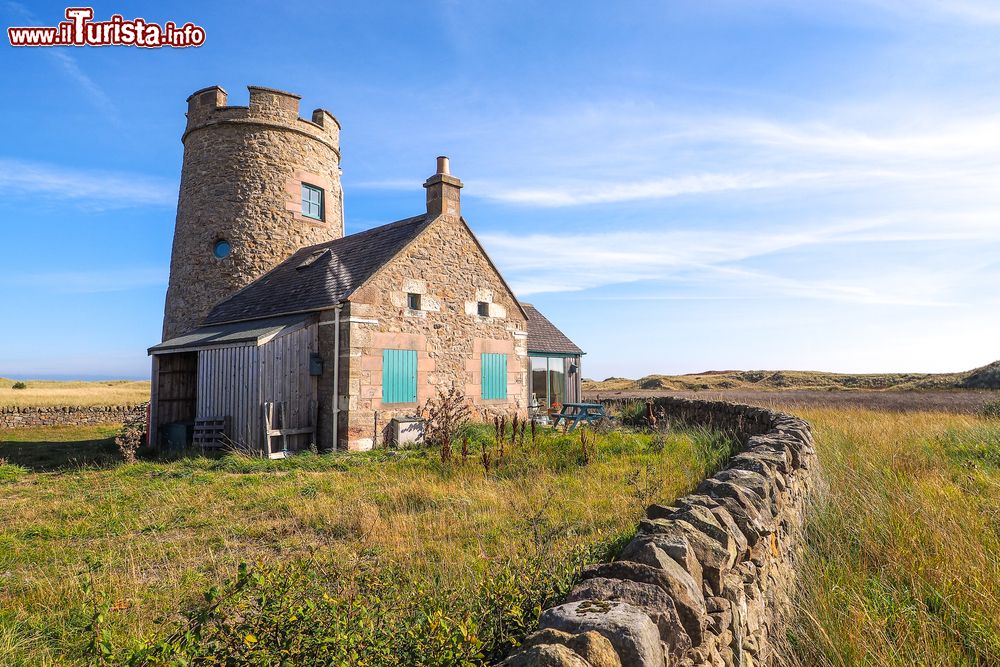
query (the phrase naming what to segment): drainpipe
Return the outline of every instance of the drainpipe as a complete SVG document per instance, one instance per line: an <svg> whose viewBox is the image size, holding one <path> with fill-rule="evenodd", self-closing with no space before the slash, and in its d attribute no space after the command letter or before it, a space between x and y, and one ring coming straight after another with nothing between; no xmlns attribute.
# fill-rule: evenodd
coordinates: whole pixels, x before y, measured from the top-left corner
<svg viewBox="0 0 1000 667"><path fill-rule="evenodd" d="M335 308L335 316L334 325L335 329L334 340L333 381L332 415L333 413L332 438L332 445L333 451L337 451L338 443L339 411L339 362L340 340L341 333L340 322L341 309L343 304L338 304Z"/></svg>

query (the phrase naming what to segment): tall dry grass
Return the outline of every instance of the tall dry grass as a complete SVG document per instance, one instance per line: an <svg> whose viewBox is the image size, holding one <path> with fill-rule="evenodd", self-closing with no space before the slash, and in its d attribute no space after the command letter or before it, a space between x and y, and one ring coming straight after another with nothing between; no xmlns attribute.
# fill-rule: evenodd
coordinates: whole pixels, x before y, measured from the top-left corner
<svg viewBox="0 0 1000 667"><path fill-rule="evenodd" d="M25 389L14 389L15 380L0 378L0 407L28 407L83 406L135 405L149 400L150 386L148 381L55 381L27 380Z"/></svg>
<svg viewBox="0 0 1000 667"><path fill-rule="evenodd" d="M814 424L819 455L830 490L811 523L799 580L799 609L789 635L789 663L813 666L882 665L1000 665L1000 422L943 413L887 413L860 409L846 410L814 409L799 412Z"/></svg>

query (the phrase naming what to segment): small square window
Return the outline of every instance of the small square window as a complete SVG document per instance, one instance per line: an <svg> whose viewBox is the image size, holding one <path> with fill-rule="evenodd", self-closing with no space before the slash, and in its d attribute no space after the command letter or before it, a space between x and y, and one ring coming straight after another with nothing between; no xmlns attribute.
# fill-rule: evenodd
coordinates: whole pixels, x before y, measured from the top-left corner
<svg viewBox="0 0 1000 667"><path fill-rule="evenodd" d="M489 317L489 303L481 301L478 304L478 315L484 317Z"/></svg>
<svg viewBox="0 0 1000 667"><path fill-rule="evenodd" d="M407 305L409 309L414 310L420 310L421 306L421 295L416 293L407 293Z"/></svg>
<svg viewBox="0 0 1000 667"><path fill-rule="evenodd" d="M324 220L324 192L321 188L303 183L302 186L302 215L313 219L320 220Z"/></svg>

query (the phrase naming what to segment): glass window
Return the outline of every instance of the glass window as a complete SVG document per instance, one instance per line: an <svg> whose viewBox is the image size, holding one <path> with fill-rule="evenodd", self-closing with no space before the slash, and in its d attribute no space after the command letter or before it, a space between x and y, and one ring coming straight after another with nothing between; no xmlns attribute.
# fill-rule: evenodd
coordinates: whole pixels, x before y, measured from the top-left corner
<svg viewBox="0 0 1000 667"><path fill-rule="evenodd" d="M303 183L301 196L302 202L302 215L308 217L319 220L324 220L324 191L320 188Z"/></svg>
<svg viewBox="0 0 1000 667"><path fill-rule="evenodd" d="M565 399L565 390L564 359L560 357L549 357L549 399L550 407L556 409L560 409Z"/></svg>
<svg viewBox="0 0 1000 667"><path fill-rule="evenodd" d="M214 256L219 259L223 259L229 256L231 252L231 246L229 242L225 240L219 240L214 244L213 251Z"/></svg>
<svg viewBox="0 0 1000 667"><path fill-rule="evenodd" d="M412 310L420 310L421 306L421 298L420 294L414 293L407 293L407 307Z"/></svg>
<svg viewBox="0 0 1000 667"><path fill-rule="evenodd" d="M387 404L396 403L415 403L417 394L417 350L393 349L384 349L383 354L382 391L382 401Z"/></svg>
<svg viewBox="0 0 1000 667"><path fill-rule="evenodd" d="M489 317L489 303L480 301L478 304L478 315L484 317Z"/></svg>
<svg viewBox="0 0 1000 667"><path fill-rule="evenodd" d="M549 406L548 400L547 381L547 358L534 356L529 359L530 363L532 404L537 403L538 409L542 412L547 411Z"/></svg>

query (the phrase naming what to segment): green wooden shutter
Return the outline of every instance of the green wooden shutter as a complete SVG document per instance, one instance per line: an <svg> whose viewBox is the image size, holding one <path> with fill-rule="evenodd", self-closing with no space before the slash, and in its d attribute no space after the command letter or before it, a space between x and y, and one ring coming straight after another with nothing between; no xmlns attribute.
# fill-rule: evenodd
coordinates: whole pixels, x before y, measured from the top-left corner
<svg viewBox="0 0 1000 667"><path fill-rule="evenodd" d="M505 400L507 396L507 354L483 353L481 363L481 397L485 400Z"/></svg>
<svg viewBox="0 0 1000 667"><path fill-rule="evenodd" d="M417 352L413 350L385 349L383 353L382 396L383 403L416 403L417 387Z"/></svg>

